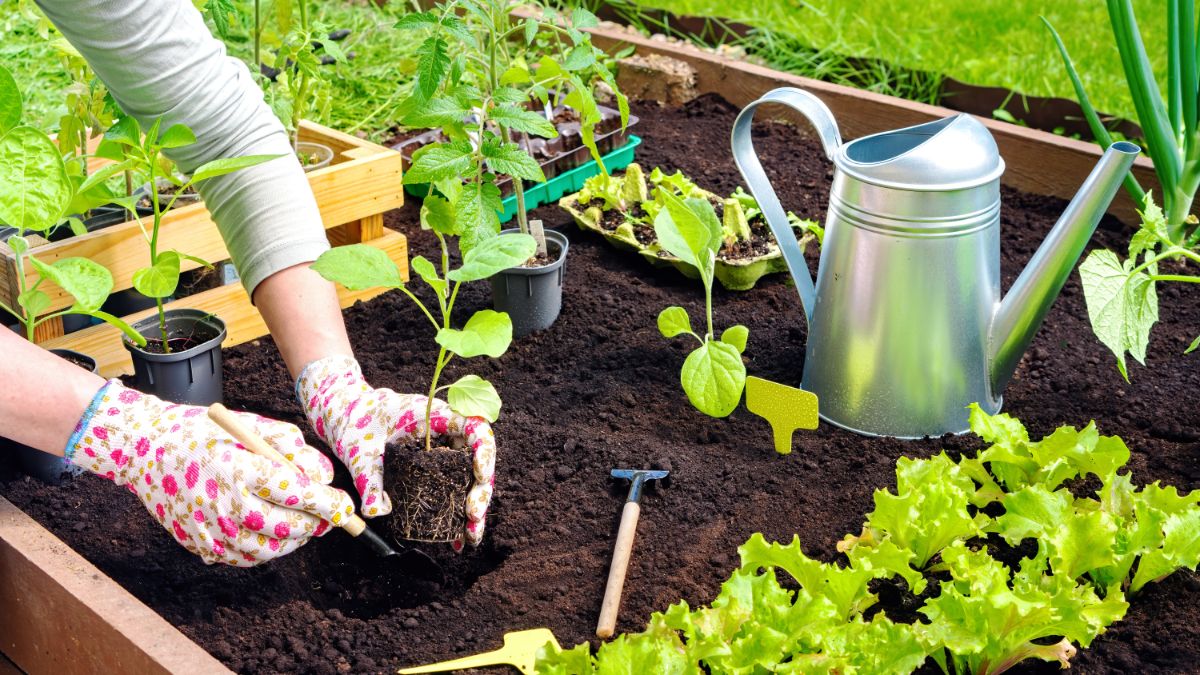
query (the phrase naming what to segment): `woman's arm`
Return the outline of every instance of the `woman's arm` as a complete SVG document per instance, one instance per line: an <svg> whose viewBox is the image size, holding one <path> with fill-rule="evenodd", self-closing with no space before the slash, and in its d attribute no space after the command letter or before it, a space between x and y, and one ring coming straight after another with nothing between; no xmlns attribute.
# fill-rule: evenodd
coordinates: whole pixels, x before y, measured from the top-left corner
<svg viewBox="0 0 1200 675"><path fill-rule="evenodd" d="M61 457L74 428L98 390L104 385L104 380L32 344L0 325L0 383L0 436Z"/></svg>

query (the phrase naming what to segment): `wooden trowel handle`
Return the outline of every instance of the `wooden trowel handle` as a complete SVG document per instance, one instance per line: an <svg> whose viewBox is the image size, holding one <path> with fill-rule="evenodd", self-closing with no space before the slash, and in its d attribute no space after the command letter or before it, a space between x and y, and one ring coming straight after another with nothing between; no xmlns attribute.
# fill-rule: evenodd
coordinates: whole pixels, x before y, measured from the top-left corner
<svg viewBox="0 0 1200 675"><path fill-rule="evenodd" d="M300 469L243 423L236 415L220 403L214 403L208 407L208 415L214 422L251 452L299 473ZM352 514L337 525L357 538L367 526L358 514Z"/></svg>
<svg viewBox="0 0 1200 675"><path fill-rule="evenodd" d="M630 559L641 507L636 502L628 501L624 506L612 559L605 593L596 632L597 637L607 639L614 634L625 578Z"/></svg>

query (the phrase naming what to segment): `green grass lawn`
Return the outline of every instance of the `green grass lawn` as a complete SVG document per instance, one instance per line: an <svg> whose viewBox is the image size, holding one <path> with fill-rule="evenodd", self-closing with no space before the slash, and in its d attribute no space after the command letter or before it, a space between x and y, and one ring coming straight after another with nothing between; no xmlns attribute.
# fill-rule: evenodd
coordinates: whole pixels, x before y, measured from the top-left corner
<svg viewBox="0 0 1200 675"><path fill-rule="evenodd" d="M847 81L835 69L847 67L836 58L823 58L823 54L875 58L907 68L944 74L970 83L1006 87L1027 94L1075 98L1052 40L1038 18L1044 14L1062 34L1095 105L1104 112L1132 118L1132 109L1104 5L1096 0L887 0L757 0L641 0L645 5L662 7L678 13L722 16L769 28L823 53L818 55L790 53L785 46L758 53L777 66L836 81ZM398 91L413 70L417 35L392 30L393 15L409 5L393 1L387 10L343 0L317 0L318 13L331 27L353 30L344 48L357 54L352 62L338 66L330 123L339 129L373 131L388 126ZM0 57L27 93L27 121L54 129L66 78L51 45L39 33L37 16L20 0L0 0ZM1165 74L1165 3L1160 0L1134 0L1143 34L1161 80ZM902 82L892 90L925 101L936 94L936 82ZM249 44L231 44L232 53L249 60ZM864 79L895 77L896 73L870 72ZM862 75L847 80L863 86Z"/></svg>
<svg viewBox="0 0 1200 675"><path fill-rule="evenodd" d="M413 55L419 42L418 34L393 30L394 12L403 11L402 7L382 11L371 3L354 4L341 0L318 0L315 4L319 18L333 29L351 29L351 34L342 44L343 50L356 53L353 60L336 66L329 123L336 128L352 132L362 128L380 140L375 132L392 122L389 116L400 98L398 91L408 83L415 66ZM69 81L50 39L45 38L45 26L39 26L40 15L19 0L0 0L0 33L6 37L0 43L0 62L13 73L25 96L25 122L52 130L57 128L57 121L63 110L64 89ZM235 39L228 42L230 53L250 63L252 50L247 30L235 26Z"/></svg>
<svg viewBox="0 0 1200 675"><path fill-rule="evenodd" d="M641 0L641 4L662 8L680 14L727 17L795 37L805 45L849 56L878 58L909 68L941 73L969 83L1010 88L1028 95L1075 97L1054 43L1038 16L1045 15L1062 35L1094 104L1101 111L1131 118L1135 117L1105 7L1099 0L820 0ZM1162 83L1166 72L1165 40L1166 4L1163 0L1134 0L1134 6L1149 54Z"/></svg>

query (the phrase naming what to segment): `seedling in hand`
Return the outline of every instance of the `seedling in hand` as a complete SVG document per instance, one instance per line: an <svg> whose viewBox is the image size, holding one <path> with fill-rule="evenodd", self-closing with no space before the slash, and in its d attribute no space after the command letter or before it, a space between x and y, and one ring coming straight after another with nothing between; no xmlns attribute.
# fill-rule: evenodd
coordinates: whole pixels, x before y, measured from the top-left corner
<svg viewBox="0 0 1200 675"><path fill-rule="evenodd" d="M467 417L480 417L492 423L498 418L502 401L492 384L476 375L469 373L450 385L438 386L442 371L455 356L466 358L485 356L497 358L506 351L512 340L512 322L506 313L482 309L470 317L461 329L451 328L452 313L462 283L486 279L503 270L519 265L533 255L536 244L531 236L520 234L496 237L481 242L464 252L462 267L450 270L448 246L444 234L455 232L453 221L444 220L445 213L433 213L423 208L421 221L438 223L433 228L442 248L440 273L433 263L420 255L411 260L411 268L432 290L436 298L438 318L405 284L397 267L384 252L369 245L357 244L339 247L326 251L312 267L326 279L355 290L383 287L399 290L412 300L430 322L436 332L435 342L440 346L429 390L425 414L425 448L432 451L432 426L430 422L434 397L445 389L448 404L453 411Z"/></svg>
<svg viewBox="0 0 1200 675"><path fill-rule="evenodd" d="M137 218L150 249L150 266L139 270L133 276L133 286L140 293L156 301L163 351L170 354L164 306L164 299L174 294L177 288L183 259L190 260L211 269L210 263L194 256L175 250L159 251L160 233L163 216L188 189L208 179L218 177L274 159L280 155L251 155L210 161L197 168L188 179L177 177L163 151L194 144L197 139L186 125L176 124L162 131L160 117L143 136L139 123L133 117L125 116L110 128L97 153L115 162L89 177L89 181L103 179L120 171L132 170L148 172L150 185L149 196L153 209L152 227L148 232L141 218ZM157 184L160 176L178 188L166 204L162 204Z"/></svg>
<svg viewBox="0 0 1200 675"><path fill-rule="evenodd" d="M714 417L725 417L733 411L740 401L747 375L742 359L748 337L748 329L740 324L727 329L716 340L712 317L712 289L716 256L723 240L723 229L710 202L702 198L678 198L666 191L661 191L664 207L655 218L654 227L660 245L670 253L697 269L705 290L706 312L706 331L703 336L694 333L686 310L677 306L668 307L659 314L657 324L664 337L672 338L685 333L696 339L700 346L687 357L681 370L681 383L691 403L701 412Z"/></svg>

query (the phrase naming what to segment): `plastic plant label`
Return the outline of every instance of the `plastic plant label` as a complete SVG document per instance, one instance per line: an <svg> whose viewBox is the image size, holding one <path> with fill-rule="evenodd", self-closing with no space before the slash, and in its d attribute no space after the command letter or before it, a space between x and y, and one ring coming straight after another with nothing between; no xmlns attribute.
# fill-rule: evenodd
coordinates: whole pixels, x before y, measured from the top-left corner
<svg viewBox="0 0 1200 675"><path fill-rule="evenodd" d="M544 233L543 222L539 219L529 221L530 232L537 243L537 254L543 256L547 256L548 252Z"/></svg>
<svg viewBox="0 0 1200 675"><path fill-rule="evenodd" d="M792 435L798 429L816 429L819 422L817 397L814 393L751 376L746 378L746 406L750 412L767 420L772 429L775 449L779 454L789 454L792 449Z"/></svg>

